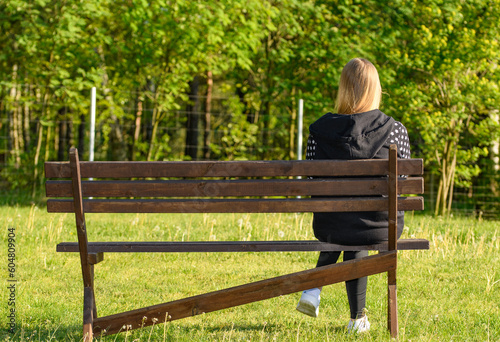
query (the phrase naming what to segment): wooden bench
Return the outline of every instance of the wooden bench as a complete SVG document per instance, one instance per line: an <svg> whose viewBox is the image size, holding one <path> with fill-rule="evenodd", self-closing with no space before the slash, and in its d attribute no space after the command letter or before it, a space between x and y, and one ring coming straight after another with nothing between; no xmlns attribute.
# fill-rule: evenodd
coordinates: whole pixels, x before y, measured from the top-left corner
<svg viewBox="0 0 500 342"><path fill-rule="evenodd" d="M70 149L70 162L45 162L46 189L47 205L48 212L75 213L78 242L62 242L57 247L57 252L79 252L83 277L83 329L85 341L91 341L93 336L115 334L125 325L133 329L214 311L383 272L388 272L388 327L392 336L396 336L398 330L396 284L397 250L429 249L429 241L420 239L397 240L397 211L423 210L422 197L402 197L397 194L423 194L423 163L421 159L398 160L396 146L392 145L389 160L375 160L267 161L117 162L80 162L76 148ZM380 252L365 258L307 270L179 300L98 318L94 294L94 265L103 260L103 253L134 252L184 252L345 251L350 250L375 250ZM345 246L312 241L274 241L120 242L88 242L85 215L89 213L263 213L286 212L335 212L368 211L389 211L388 242L369 246ZM397 175L419 176L402 178Z"/></svg>

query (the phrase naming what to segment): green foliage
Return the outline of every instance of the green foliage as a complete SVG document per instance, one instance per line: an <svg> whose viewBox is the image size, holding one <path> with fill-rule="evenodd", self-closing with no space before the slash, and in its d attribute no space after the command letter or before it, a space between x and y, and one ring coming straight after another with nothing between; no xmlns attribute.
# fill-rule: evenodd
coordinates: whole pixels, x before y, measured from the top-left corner
<svg viewBox="0 0 500 342"><path fill-rule="evenodd" d="M248 122L245 115L239 113L231 114L230 121L223 124L216 128L215 134L221 137L219 141L210 145L214 158L228 160L243 160L254 159L252 155L249 152L250 148L256 145L258 136L258 129L257 125Z"/></svg>
<svg viewBox="0 0 500 342"><path fill-rule="evenodd" d="M396 1L293 0L279 1L248 0L244 2L231 0L215 1L160 0L148 1L33 1L5 0L0 5L0 113L9 126L0 127L9 136L10 162L17 169L21 160L30 175L40 175L43 160L62 158L69 144L86 146L90 86L98 86L98 159L181 159L185 157L180 141L186 138L186 119L178 116L189 104L190 81L200 79L199 95L208 97L207 74L213 75L213 89L242 104L222 120L213 120L207 129L228 134L215 140L197 139L210 146L214 158L285 159L294 157L298 99L305 99L305 127L325 112L332 110L341 69L350 58L361 56L372 60L378 68L385 93L381 109L404 123L409 130L415 156L424 158L427 169L440 177L436 213L446 213L450 206L454 185L469 186L482 174L477 161L490 157L490 145L499 139L498 109L500 105L499 78L499 2L485 0L463 1L456 0ZM68 136L61 136L61 127L46 128L39 136L33 122L70 121ZM208 98L200 110L228 107ZM203 121L197 129L202 132L207 124Z"/></svg>
<svg viewBox="0 0 500 342"><path fill-rule="evenodd" d="M395 72L394 82L389 83L390 96L387 101L388 113L400 118L409 129L413 141L417 142L418 153L423 156L430 170L441 176L436 213L446 213L451 206L452 193L455 180L461 186L470 186L472 181L480 172L476 161L488 154L488 146L499 137L500 126L493 120L500 105L498 86L500 75L496 62L500 56L498 48L498 27L490 23L498 20L498 2L480 1L469 2L449 1L423 1L402 2L385 16L394 23L392 27L394 40L390 47L389 64Z"/></svg>

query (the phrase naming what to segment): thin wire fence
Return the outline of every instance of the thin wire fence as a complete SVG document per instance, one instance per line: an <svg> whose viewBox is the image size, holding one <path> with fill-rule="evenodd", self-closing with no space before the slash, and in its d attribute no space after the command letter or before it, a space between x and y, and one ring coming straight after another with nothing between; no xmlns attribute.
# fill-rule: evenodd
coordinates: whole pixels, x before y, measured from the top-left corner
<svg viewBox="0 0 500 342"><path fill-rule="evenodd" d="M245 111L241 109L232 110L241 104L239 98L219 96L212 97L212 108L208 114L203 105L207 98L202 95L198 98L191 98L191 102L201 101L202 105L196 109L187 109L184 103L179 110L156 113L153 104L144 101L141 108L136 102L124 102L118 109L106 104L98 103L94 160L183 160L274 159L296 159L297 122L287 114L280 115ZM33 194L43 186L43 161L48 160L67 160L70 145L78 147L82 160L89 160L89 132L90 122L88 112L75 113L74 109L50 104L51 117L67 116L64 120L25 119L16 123L19 134L24 137L24 148L16 150L13 132L14 128L13 116L7 109L0 110L0 189L9 190L12 195L16 191L24 191L27 186ZM468 188L455 188L452 209L456 213L486 218L500 218L500 174L481 174L481 179ZM426 209L430 211L434 208L435 193L432 189L432 184L426 184ZM33 106L33 112L40 103L26 101L21 107ZM34 183L20 181L32 177ZM307 140L307 128L302 139ZM31 168L25 166L31 163Z"/></svg>
<svg viewBox="0 0 500 342"><path fill-rule="evenodd" d="M459 214L476 216L480 218L495 219L500 217L500 198L499 187L495 188L492 184L496 184L500 185L500 174L483 174L482 177L490 180L490 185L474 185L468 188L462 188L456 187L454 191L453 212ZM18 169L9 167L9 148L12 144L8 135L0 135L0 171L2 174L2 181L0 181L0 188L5 189L10 188L11 184L6 179L18 179L25 176L26 169L21 168ZM170 136L170 141L163 143L168 146L170 157L164 158L170 160L182 160L186 149L189 145L185 144L185 132L169 126L159 126L158 131L161 136ZM96 131L96 149L97 151L95 160L107 160L106 156L108 152L100 148L104 139L105 132L101 130ZM426 209L432 212L435 206L434 201L435 194L432 193L430 184L426 184ZM231 133L229 130L221 130L216 132L212 132L214 136L214 142L212 148L222 149L222 145L218 145L223 137ZM274 147L269 150L275 155L289 155L288 146ZM65 146L75 146L76 138L74 135L73 138L60 138ZM250 154L257 154L258 146L255 145L251 146L247 146L245 153ZM49 123L56 127L62 124L68 124L68 121L56 121ZM132 125L124 125L120 128L124 131L130 130L136 128ZM83 156L84 160L88 155L88 149L85 145ZM0 122L4 125L8 123L6 119L2 119ZM258 141L262 139L262 135L256 139ZM205 159L201 154L199 160ZM184 112L178 112L180 116ZM199 133L205 133L201 129ZM33 126L37 122L32 122Z"/></svg>

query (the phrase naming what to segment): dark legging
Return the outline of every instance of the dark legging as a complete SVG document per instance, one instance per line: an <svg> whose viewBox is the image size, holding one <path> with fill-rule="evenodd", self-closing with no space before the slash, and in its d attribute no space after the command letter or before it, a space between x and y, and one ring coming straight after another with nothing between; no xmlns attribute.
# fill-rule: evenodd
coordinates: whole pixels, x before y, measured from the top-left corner
<svg viewBox="0 0 500 342"><path fill-rule="evenodd" d="M346 281L346 287L350 310L352 319L362 318L366 302L367 277L360 278ZM324 266L336 263L341 253L342 252L320 252L319 258L316 267ZM344 261L362 258L368 256L368 251L344 251Z"/></svg>

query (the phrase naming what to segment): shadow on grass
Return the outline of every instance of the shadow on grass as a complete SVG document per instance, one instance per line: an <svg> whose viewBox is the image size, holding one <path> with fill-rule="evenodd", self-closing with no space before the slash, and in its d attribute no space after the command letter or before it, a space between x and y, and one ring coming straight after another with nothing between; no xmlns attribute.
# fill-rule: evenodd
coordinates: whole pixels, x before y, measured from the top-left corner
<svg viewBox="0 0 500 342"><path fill-rule="evenodd" d="M195 324L185 327L186 330L192 330L194 329L211 333L215 333L235 331L244 332L258 332L269 329L276 329L277 326L274 324L265 324L257 323L255 324L227 324L216 326L212 326L208 327L200 324Z"/></svg>
<svg viewBox="0 0 500 342"><path fill-rule="evenodd" d="M166 329L160 324L154 327L155 332L150 336L151 328L150 326L128 332L123 331L117 334L109 335L101 337L97 336L93 341L122 341L127 339L141 341L157 340L165 329L167 341L172 340L176 336L190 336L204 334L212 335L223 334L230 334L231 332L242 333L255 333L272 330L279 329L275 324L258 323L254 324L227 324L207 326L206 324L183 324L179 325L172 322L167 324ZM17 326L14 333L12 333L5 329L0 330L0 341L82 341L82 326L77 325L63 326L41 324L37 327L29 326Z"/></svg>
<svg viewBox="0 0 500 342"><path fill-rule="evenodd" d="M116 334L104 336L96 336L93 340L97 342L120 341L186 341L193 338L199 338L203 336L203 340L214 341L222 336L243 335L257 337L262 333L266 335L274 331L279 332L283 332L284 327L280 324L264 322L260 323L236 323L228 322L211 324L207 322L202 323L170 322L165 324L159 324L153 327L150 326L130 331L123 331ZM57 326L54 324L41 323L37 327L32 324L24 326L17 326L14 335L5 329L0 330L0 341L83 341L82 334L82 325L77 325ZM350 340L350 337L355 337L357 336L347 334L346 326L332 326L328 328L330 334L336 336L344 336L343 338ZM293 328L297 329L298 325Z"/></svg>

